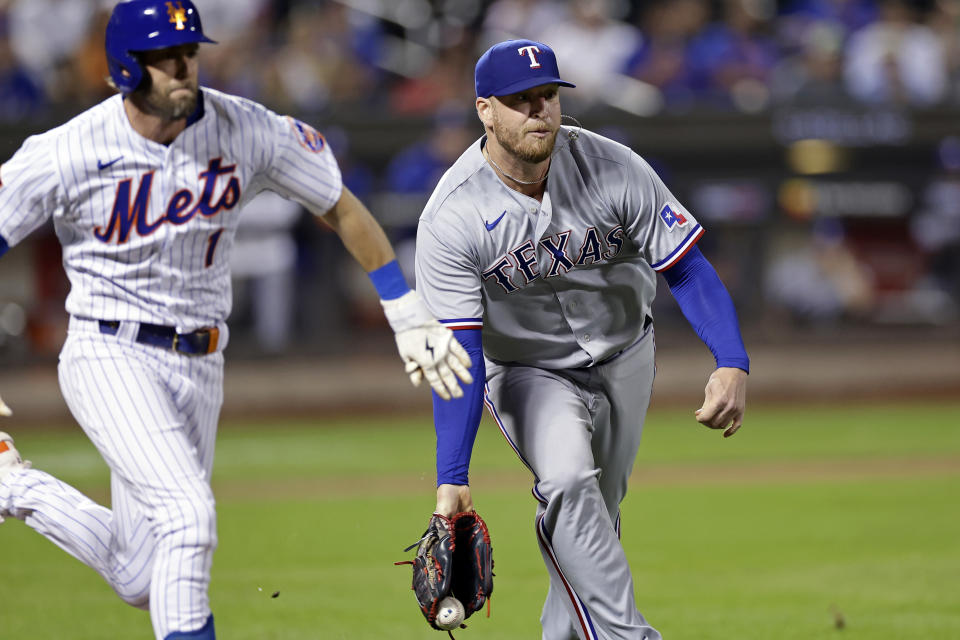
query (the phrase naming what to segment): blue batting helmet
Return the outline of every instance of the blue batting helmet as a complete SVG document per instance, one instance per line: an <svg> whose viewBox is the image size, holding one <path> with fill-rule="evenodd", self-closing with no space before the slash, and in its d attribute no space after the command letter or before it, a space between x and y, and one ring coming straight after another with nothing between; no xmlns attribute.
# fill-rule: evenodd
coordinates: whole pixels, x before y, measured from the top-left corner
<svg viewBox="0 0 960 640"><path fill-rule="evenodd" d="M144 78L144 69L133 53L140 51L155 50L184 44L205 42L216 43L203 34L199 12L191 0L130 0L116 5L107 26L105 48L110 75L117 88L124 94L135 91Z"/></svg>

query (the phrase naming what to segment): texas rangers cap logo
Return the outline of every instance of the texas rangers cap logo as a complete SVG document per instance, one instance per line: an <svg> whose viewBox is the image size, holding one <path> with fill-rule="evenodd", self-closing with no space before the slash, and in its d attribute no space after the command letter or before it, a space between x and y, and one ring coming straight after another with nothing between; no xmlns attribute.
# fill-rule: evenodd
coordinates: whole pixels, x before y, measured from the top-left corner
<svg viewBox="0 0 960 640"><path fill-rule="evenodd" d="M676 208L676 205L671 206L671 203L668 203L660 210L659 215L660 219L664 222L668 229L671 229L675 226L683 227L688 221L684 215Z"/></svg>
<svg viewBox="0 0 960 640"><path fill-rule="evenodd" d="M495 45L486 51L478 60L475 70L475 87L477 97L501 96L519 92L541 85L554 83L573 88L574 84L560 78L555 52L546 44L529 40L510 40Z"/></svg>
<svg viewBox="0 0 960 640"><path fill-rule="evenodd" d="M539 47L535 45L529 45L518 48L518 54L522 56L527 55L530 60L530 69L540 69L542 66L534 54L540 53Z"/></svg>
<svg viewBox="0 0 960 640"><path fill-rule="evenodd" d="M175 29L180 31L185 29L187 20L187 13L180 1L174 2L167 1L166 5L169 18L169 22L176 25Z"/></svg>

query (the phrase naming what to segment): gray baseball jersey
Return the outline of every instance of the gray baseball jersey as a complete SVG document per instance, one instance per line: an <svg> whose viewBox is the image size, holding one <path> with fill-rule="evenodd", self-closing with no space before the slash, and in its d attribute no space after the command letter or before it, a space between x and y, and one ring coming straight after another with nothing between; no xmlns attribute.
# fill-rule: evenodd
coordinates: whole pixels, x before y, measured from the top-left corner
<svg viewBox="0 0 960 640"><path fill-rule="evenodd" d="M552 158L542 203L508 188L482 155L483 138L469 148L444 176L420 219L417 247L417 287L435 316L452 328L481 329L486 362L485 404L513 450L534 475L537 540L552 582L541 617L544 640L627 638L659 640L661 634L647 622L634 603L631 572L620 541L619 505L625 494L639 443L654 376L654 344L648 319L656 288L655 271L673 266L704 232L694 218L673 196L646 162L625 146L590 132L563 128ZM459 429L467 418L441 414L437 432Z"/></svg>
<svg viewBox="0 0 960 640"><path fill-rule="evenodd" d="M445 174L421 216L417 241L417 287L433 314L453 328L482 327L484 353L495 361L521 363L551 369L581 367L600 362L639 339L656 290L655 272L672 266L704 233L692 215L677 201L649 165L629 148L594 133L564 127L559 135L542 204L507 187L488 164L481 151L482 139L473 144Z"/></svg>

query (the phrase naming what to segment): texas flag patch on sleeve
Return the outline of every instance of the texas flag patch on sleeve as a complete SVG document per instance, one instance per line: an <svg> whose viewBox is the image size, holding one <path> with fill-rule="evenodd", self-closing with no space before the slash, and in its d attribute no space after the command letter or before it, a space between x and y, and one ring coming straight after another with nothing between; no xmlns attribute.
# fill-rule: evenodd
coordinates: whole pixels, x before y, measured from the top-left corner
<svg viewBox="0 0 960 640"><path fill-rule="evenodd" d="M684 215L677 209L676 205L672 205L668 203L659 211L659 217L664 223L669 230L676 226L682 227L686 225L688 221Z"/></svg>

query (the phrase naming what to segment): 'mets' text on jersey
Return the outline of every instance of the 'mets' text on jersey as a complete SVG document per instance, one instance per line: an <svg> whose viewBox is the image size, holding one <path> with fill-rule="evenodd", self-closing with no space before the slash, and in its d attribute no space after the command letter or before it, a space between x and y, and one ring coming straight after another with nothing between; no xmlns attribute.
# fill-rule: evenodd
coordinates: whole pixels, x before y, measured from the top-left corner
<svg viewBox="0 0 960 640"><path fill-rule="evenodd" d="M0 234L13 246L51 217L63 248L65 269L72 285L66 306L70 314L89 318L136 321L175 326L182 332L222 323L230 311L231 295L228 257L243 205L263 189L297 201L318 215L327 212L341 196L342 184L338 165L321 135L304 123L276 114L251 101L202 88L200 106L186 129L168 146L143 138L129 124L120 95L112 97L54 130L29 138L14 156L0 167Z"/></svg>
<svg viewBox="0 0 960 640"><path fill-rule="evenodd" d="M192 190L187 188L179 190L171 196L167 205L159 216L150 213L150 196L156 171L152 169L140 178L133 201L131 201L132 178L124 178L118 184L112 211L106 228L99 227L93 228L93 235L101 242L122 244L126 243L132 232L142 237L151 236L163 223L178 225L187 224L196 214L212 217L224 210L229 211L239 203L241 191L239 180L235 175L236 164L223 167L221 157L209 161L207 169L198 176L203 182L198 198ZM222 186L222 192L216 195L220 176L227 178ZM211 265L214 252L210 251L207 256L206 267Z"/></svg>
<svg viewBox="0 0 960 640"><path fill-rule="evenodd" d="M421 217L417 241L417 287L432 312L450 327L483 327L484 354L495 360L553 368L588 366L618 352L640 338L656 291L656 271L671 267L704 233L692 215L679 204L649 165L627 147L587 131L574 131L565 127L559 132L542 203L505 186L482 155L483 138L469 148L445 175Z"/></svg>

